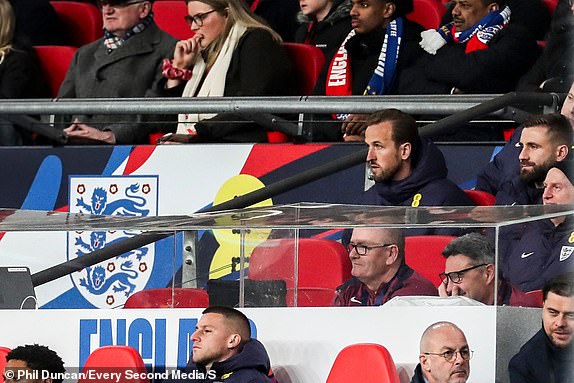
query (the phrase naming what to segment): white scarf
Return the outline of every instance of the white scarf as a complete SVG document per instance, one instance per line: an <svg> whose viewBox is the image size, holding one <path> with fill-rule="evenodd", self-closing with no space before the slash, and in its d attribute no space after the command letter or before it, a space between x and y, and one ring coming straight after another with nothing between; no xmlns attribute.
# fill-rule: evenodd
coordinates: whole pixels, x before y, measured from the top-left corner
<svg viewBox="0 0 574 383"><path fill-rule="evenodd" d="M231 29L219 53L215 62L206 77L196 97L218 97L223 96L225 88L225 80L232 56L242 35L246 32L246 27L235 24ZM192 76L185 86L182 97L194 97L198 86L202 79L206 68L206 64L201 54L198 54L192 71ZM202 120L214 117L217 114L179 114L177 132L179 134L187 134L195 132L194 124Z"/></svg>

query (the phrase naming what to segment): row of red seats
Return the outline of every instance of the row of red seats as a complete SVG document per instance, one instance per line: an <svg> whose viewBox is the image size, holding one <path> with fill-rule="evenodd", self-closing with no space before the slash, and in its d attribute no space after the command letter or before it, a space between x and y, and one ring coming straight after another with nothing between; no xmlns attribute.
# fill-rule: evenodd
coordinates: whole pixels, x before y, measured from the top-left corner
<svg viewBox="0 0 574 383"><path fill-rule="evenodd" d="M376 344L353 344L340 351L333 364L327 379L327 383L341 383L348 382L351 375L357 381L400 383L399 375L391 355L384 346ZM128 346L103 346L93 351L88 358L83 367L83 371L105 368L107 372L114 368L138 373L138 375L132 374L125 374L114 383L150 383L145 374L146 369L143 359L137 350ZM0 347L0 370L3 371L6 363L6 355L10 352L10 348ZM77 383L95 383L97 380L81 379ZM0 383L4 383L3 376L0 375Z"/></svg>

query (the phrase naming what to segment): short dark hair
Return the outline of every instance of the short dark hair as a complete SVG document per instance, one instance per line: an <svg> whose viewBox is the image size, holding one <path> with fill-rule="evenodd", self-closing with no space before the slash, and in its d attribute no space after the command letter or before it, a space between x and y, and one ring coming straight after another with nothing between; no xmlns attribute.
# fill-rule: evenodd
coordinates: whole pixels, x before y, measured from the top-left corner
<svg viewBox="0 0 574 383"><path fill-rule="evenodd" d="M488 238L478 233L470 233L457 238L456 238L449 243L442 252L442 255L446 258L456 255L461 254L471 259L477 264L493 264L495 259L494 255L495 255L494 249Z"/></svg>
<svg viewBox="0 0 574 383"><path fill-rule="evenodd" d="M561 114L557 113L537 115L532 116L522 123L522 128L527 128L539 126L547 127L550 141L557 145L565 145L572 146L574 135L572 127L568 119Z"/></svg>
<svg viewBox="0 0 574 383"><path fill-rule="evenodd" d="M20 346L10 351L6 356L6 361L13 360L21 360L25 362L29 368L35 371L48 371L53 374L61 374L65 373L64 363L57 353L46 346L35 344L30 345ZM54 379L53 383L61 383L64 379Z"/></svg>
<svg viewBox="0 0 574 383"><path fill-rule="evenodd" d="M411 144L411 157L415 158L420 146L420 139L417 126L416 121L413 117L397 109L391 108L377 111L368 116L366 123L367 126L375 125L384 122L391 122L392 128L391 137L396 147L407 142Z"/></svg>
<svg viewBox="0 0 574 383"><path fill-rule="evenodd" d="M569 272L557 276L553 278L546 282L543 288L543 300L546 300L549 292L556 294L563 297L570 297L574 296L574 272Z"/></svg>
<svg viewBox="0 0 574 383"><path fill-rule="evenodd" d="M250 327L249 320L245 314L240 311L228 306L210 306L203 311L202 314L206 314L210 313L219 314L229 321L233 324L235 328L242 337L242 343L249 341L251 337L251 331Z"/></svg>

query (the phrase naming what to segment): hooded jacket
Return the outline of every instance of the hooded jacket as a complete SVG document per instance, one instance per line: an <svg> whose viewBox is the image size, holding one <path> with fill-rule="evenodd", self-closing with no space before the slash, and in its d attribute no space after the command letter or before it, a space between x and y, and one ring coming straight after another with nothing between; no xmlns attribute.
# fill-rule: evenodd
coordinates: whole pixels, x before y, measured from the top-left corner
<svg viewBox="0 0 574 383"><path fill-rule="evenodd" d="M351 29L351 21L350 12L352 5L350 0L334 0L330 11L326 17L320 22L315 22L309 17L299 11L298 20L301 23L295 34L294 42L314 45L322 50L325 55L326 61L328 63L336 51Z"/></svg>
<svg viewBox="0 0 574 383"><path fill-rule="evenodd" d="M469 206L473 203L459 187L447 178L448 172L443 154L430 140L421 138L418 154L413 164L412 173L405 179L397 181L378 182L364 193L363 203L373 205L402 206Z"/></svg>
<svg viewBox="0 0 574 383"><path fill-rule="evenodd" d="M196 371L196 376L200 379L195 379L196 382L202 382L207 383L214 382L237 383L272 383L267 376L270 369L270 361L267 353L262 343L252 338L250 341L245 344L241 352L221 362L214 362L209 373L203 365L196 364L190 359L185 369L186 374L192 374Z"/></svg>

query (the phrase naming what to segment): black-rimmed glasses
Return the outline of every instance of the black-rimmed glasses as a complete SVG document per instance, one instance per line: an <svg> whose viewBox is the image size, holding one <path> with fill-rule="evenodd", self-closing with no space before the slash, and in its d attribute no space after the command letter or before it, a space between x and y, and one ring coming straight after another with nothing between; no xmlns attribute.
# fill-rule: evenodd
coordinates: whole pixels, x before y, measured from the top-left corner
<svg viewBox="0 0 574 383"><path fill-rule="evenodd" d="M203 13L199 13L195 15L192 16L188 15L184 16L184 19L189 26L191 27L194 22L198 27L202 27L204 19L210 14L217 11L214 9Z"/></svg>
<svg viewBox="0 0 574 383"><path fill-rule="evenodd" d="M350 254L353 249L358 255L362 256L367 255L368 251L374 248L379 248L393 246L393 244L385 244L368 246L364 245L359 245L351 243L347 244L347 249Z"/></svg>
<svg viewBox="0 0 574 383"><path fill-rule="evenodd" d="M465 273L471 270L478 268L479 267L486 266L489 264L480 264L478 265L472 266L461 270L448 273L440 273L439 276L442 281L445 285L447 285L449 280L455 284L457 284L461 283Z"/></svg>
<svg viewBox="0 0 574 383"><path fill-rule="evenodd" d="M459 354L463 360L467 361L471 359L474 351L464 349L459 351L451 350L440 353L425 352L422 354L427 355L431 355L442 356L447 362L451 363L455 361L456 359L456 355Z"/></svg>

